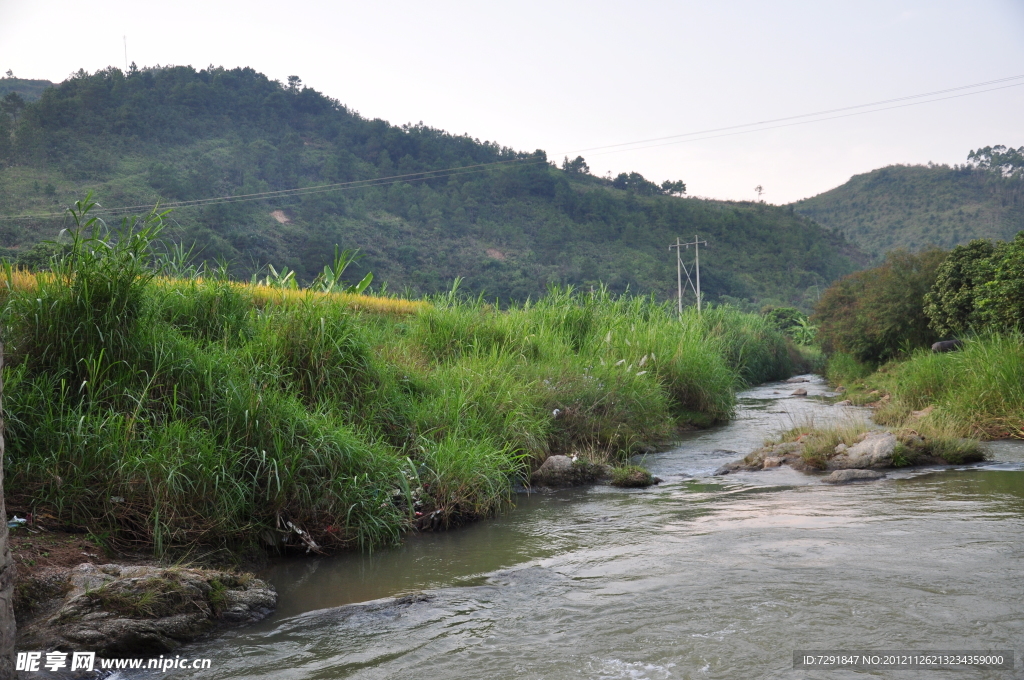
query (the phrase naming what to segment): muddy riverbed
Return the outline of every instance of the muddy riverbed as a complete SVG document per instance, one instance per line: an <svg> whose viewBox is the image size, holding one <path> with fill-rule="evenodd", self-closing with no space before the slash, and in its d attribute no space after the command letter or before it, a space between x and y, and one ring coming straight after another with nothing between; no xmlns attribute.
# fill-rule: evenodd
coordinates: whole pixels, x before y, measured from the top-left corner
<svg viewBox="0 0 1024 680"><path fill-rule="evenodd" d="M665 482L649 489L625 490L604 486L518 496L515 512L453 532L412 536L403 546L370 554L283 561L264 574L280 592L280 609L268 621L184 648L182 654L212 659L212 670L167 672L165 677L326 679L331 678L792 678L796 677L993 678L1024 677L1024 442L988 443L993 461L976 466L895 471L882 481L835 488L786 467L714 478L712 471L760 445L767 436L799 422L869 417L865 409L832 406L823 399L827 386L814 378L805 397L790 397L794 385L771 383L742 393L736 419L726 426L689 435L678 447L642 461ZM793 671L794 649L1017 649L1016 671Z"/></svg>

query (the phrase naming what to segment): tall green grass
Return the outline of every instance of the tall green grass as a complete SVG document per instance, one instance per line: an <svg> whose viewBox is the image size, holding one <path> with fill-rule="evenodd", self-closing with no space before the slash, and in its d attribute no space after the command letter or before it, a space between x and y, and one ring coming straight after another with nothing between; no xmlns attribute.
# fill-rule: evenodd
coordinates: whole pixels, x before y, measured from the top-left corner
<svg viewBox="0 0 1024 680"><path fill-rule="evenodd" d="M670 438L678 425L728 420L737 386L789 375L785 339L757 317L723 307L679 316L653 299L556 289L539 301L504 310L452 294L432 299L414 314L393 315L355 310L334 297L292 291L288 296L259 296L215 273L179 280L155 280L151 244L159 234L160 215L124 224L118 234L98 229L85 202L76 207L72 247L33 290L10 285L5 292L7 491L19 503L48 508L68 521L111 536L116 546L147 547L161 554L198 545L231 548L256 545L291 521L328 547L393 543L427 511L443 525L487 515L511 504L511 490L549 453L598 452L609 462L621 462L641 447Z"/></svg>
<svg viewBox="0 0 1024 680"><path fill-rule="evenodd" d="M846 384L868 377L874 370L874 366L859 361L848 353L836 352L828 356L825 368L826 378L834 384Z"/></svg>
<svg viewBox="0 0 1024 680"><path fill-rule="evenodd" d="M891 364L878 374L876 381L880 387L891 394L891 400L876 417L891 424L912 417L912 413L934 405L934 410L914 422L916 427L952 436L1003 437L1009 436L1024 438L1024 339L1018 334L996 334L965 340L959 352L933 353L924 350L914 353L907 361Z"/></svg>

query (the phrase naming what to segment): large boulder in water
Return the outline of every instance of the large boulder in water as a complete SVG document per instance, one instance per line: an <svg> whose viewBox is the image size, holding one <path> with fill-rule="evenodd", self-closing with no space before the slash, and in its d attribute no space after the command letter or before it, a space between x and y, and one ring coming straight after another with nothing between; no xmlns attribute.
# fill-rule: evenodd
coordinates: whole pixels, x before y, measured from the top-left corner
<svg viewBox="0 0 1024 680"><path fill-rule="evenodd" d="M837 454L828 460L827 469L837 470L854 469L887 468L892 466L894 451L898 443L896 435L886 431L871 431L862 436L860 441L842 451L837 451Z"/></svg>
<svg viewBox="0 0 1024 680"><path fill-rule="evenodd" d="M43 606L41 611L19 630L19 647L33 649L68 649L97 652L102 656L134 656L166 653L221 626L256 622L267 616L276 607L277 595L272 586L250 575L195 568L81 564L62 575L56 591L57 597Z"/></svg>
<svg viewBox="0 0 1024 680"><path fill-rule="evenodd" d="M610 470L607 466L591 463L584 460L574 459L564 455L552 455L547 458L538 470L534 471L531 477L531 483L537 486L560 487L591 483L601 478L609 476Z"/></svg>

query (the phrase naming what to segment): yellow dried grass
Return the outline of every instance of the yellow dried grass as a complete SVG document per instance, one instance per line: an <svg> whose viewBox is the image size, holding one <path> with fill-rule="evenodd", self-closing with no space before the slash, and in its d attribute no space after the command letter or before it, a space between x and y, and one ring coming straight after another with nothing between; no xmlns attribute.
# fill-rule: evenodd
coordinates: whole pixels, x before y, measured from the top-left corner
<svg viewBox="0 0 1024 680"><path fill-rule="evenodd" d="M283 289L237 282L230 285L248 293L256 305L261 307L267 304L288 304L311 300L339 304L357 311L397 316L416 314L432 305L424 301L336 292L332 293L321 292L308 289ZM0 279L0 298L8 291L28 292L36 290L39 285L39 277L51 275L47 272L33 273L29 269L11 269L5 279ZM158 285L171 288L180 287L190 283L202 284L203 278L192 280L158 277L153 281Z"/></svg>

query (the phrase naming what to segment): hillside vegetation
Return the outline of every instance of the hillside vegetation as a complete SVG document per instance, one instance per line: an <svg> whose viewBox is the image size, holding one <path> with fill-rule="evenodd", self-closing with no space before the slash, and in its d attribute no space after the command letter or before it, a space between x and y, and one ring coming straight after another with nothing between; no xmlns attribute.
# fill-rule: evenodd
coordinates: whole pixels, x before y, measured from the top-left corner
<svg viewBox="0 0 1024 680"><path fill-rule="evenodd" d="M163 553L199 546L236 548L295 539L292 523L321 547L370 546L395 541L411 526L434 529L489 514L511 503L513 484L527 482L530 470L551 453L575 454L584 464L623 463L628 455L669 437L678 426L711 424L731 417L736 387L789 376L792 368L786 341L763 317L720 307L677 316L671 306L645 298L559 289L535 302L503 310L449 293L424 302L237 284L220 271L184 270L155 247L165 223L157 213L111 234L92 216L87 202L73 212L71 246L37 274L7 268L1 287L5 329L4 405L7 503L51 513L69 525L82 526L117 547L143 547Z"/></svg>
<svg viewBox="0 0 1024 680"><path fill-rule="evenodd" d="M12 92L16 93L23 99L28 102L37 100L47 88L51 87L55 84L47 80L36 80L16 78L12 76L0 78L0 99Z"/></svg>
<svg viewBox="0 0 1024 680"><path fill-rule="evenodd" d="M795 211L839 232L864 251L880 259L888 251L901 248L917 252L932 247L947 249L980 238L1008 240L1024 227L1024 177L1018 172L997 169L975 162L953 167L942 165L918 166L894 165L855 176L842 186L793 204Z"/></svg>
<svg viewBox="0 0 1024 680"><path fill-rule="evenodd" d="M1024 438L1024 231L1009 241L974 240L948 252L933 248L914 255L901 250L889 254L884 265L843 278L825 291L813 320L820 325L818 337L829 356L828 377L851 388L848 395L856 403L877 402L875 421L933 437ZM935 340L954 337L960 339L953 351L933 352L928 347Z"/></svg>
<svg viewBox="0 0 1024 680"><path fill-rule="evenodd" d="M365 257L349 270L353 282L372 270L376 283L415 295L446 291L459 276L464 290L504 301L541 297L549 284L574 285L585 290L605 284L611 292L653 293L663 300L675 294L675 261L667 246L677 238L698 235L710 243L702 256L702 287L708 299L760 307L767 303L809 307L829 282L858 268L864 256L840 236L786 207L681 198L686 184L677 180L656 184L633 172L612 178L592 177L582 157L554 166L542 151L527 153L418 124L398 126L369 119L291 78L283 85L249 69L172 67L79 73L28 103L17 119L0 115L0 216L57 212L92 189L103 207L145 205L161 201L190 201L378 179L375 186L176 209L169 234L210 262L226 260L234 277L245 278L267 264L292 271L306 283L329 261L335 244L360 249ZM52 239L63 225L60 218L0 220L0 246L18 258L41 239Z"/></svg>

